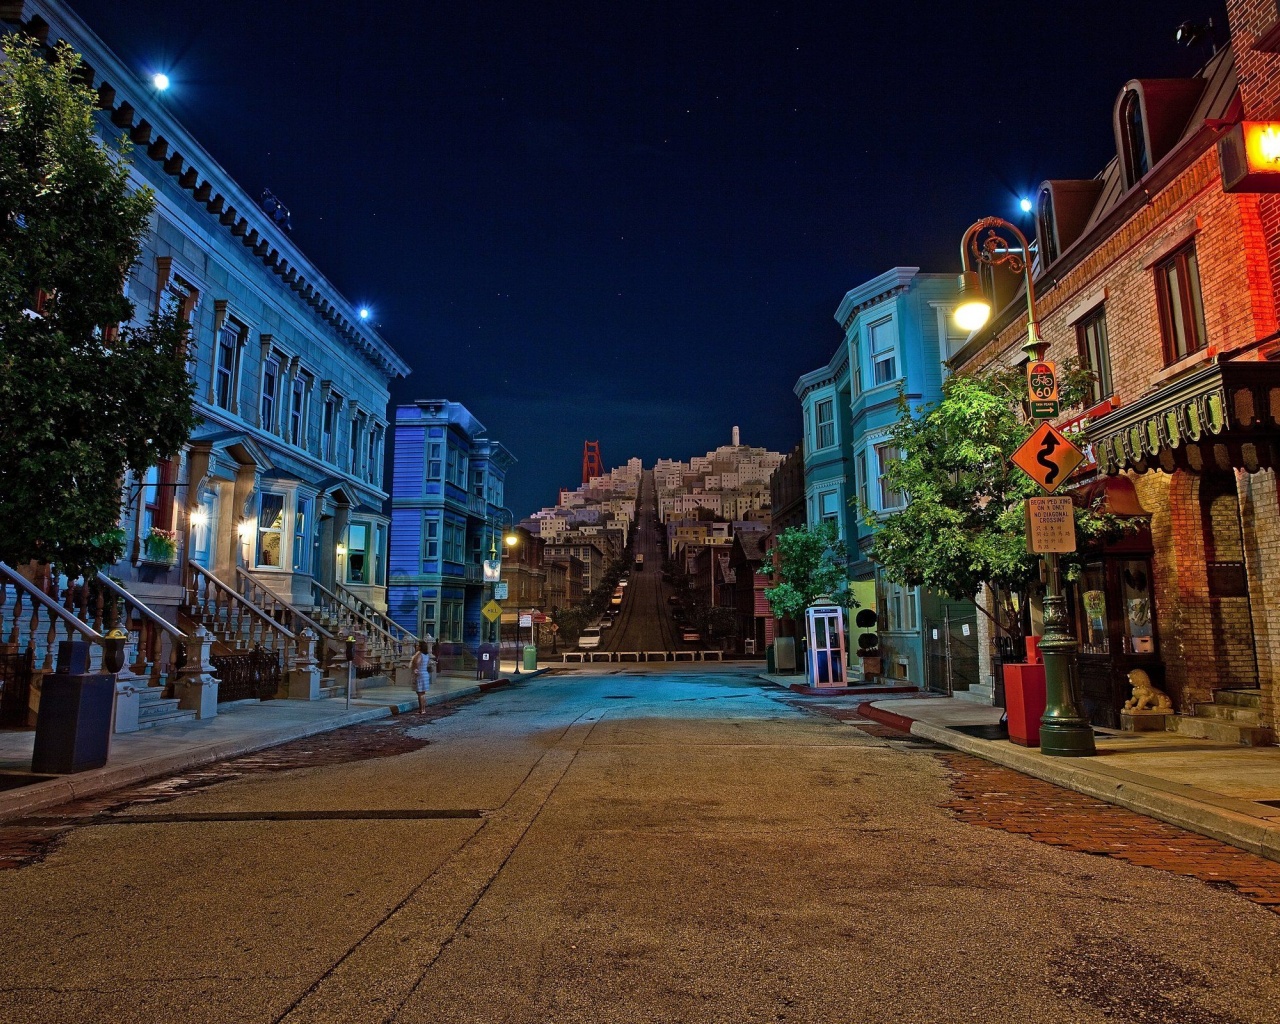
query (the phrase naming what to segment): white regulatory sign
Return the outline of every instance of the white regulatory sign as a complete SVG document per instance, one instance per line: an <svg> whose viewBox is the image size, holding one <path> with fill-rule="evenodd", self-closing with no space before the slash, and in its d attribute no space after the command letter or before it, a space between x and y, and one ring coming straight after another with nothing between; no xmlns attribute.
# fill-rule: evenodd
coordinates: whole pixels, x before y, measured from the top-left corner
<svg viewBox="0 0 1280 1024"><path fill-rule="evenodd" d="M1077 549L1072 498L1065 496L1027 498L1026 502L1027 548L1030 553L1072 553Z"/></svg>

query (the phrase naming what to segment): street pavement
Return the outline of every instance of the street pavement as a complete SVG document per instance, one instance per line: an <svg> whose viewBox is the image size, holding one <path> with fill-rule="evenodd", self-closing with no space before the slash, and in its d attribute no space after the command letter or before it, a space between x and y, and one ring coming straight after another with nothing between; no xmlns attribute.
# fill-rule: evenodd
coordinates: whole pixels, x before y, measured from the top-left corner
<svg viewBox="0 0 1280 1024"><path fill-rule="evenodd" d="M6 940L0 947L0 1021L432 1021L1119 1021L1196 1024L1280 1021L1280 919L1255 888L1193 877L1168 850L1157 867L1080 852L1070 842L1118 814L1148 820L1111 806L1070 804L1071 834L1052 831L1058 789L868 722L835 720L736 666L605 666L599 671L545 675L421 719L409 714L312 738L331 747L311 762L299 748L259 771L249 764L186 790L180 779L85 809L38 862L0 873ZM1197 835L1185 865L1206 878L1230 856L1275 865ZM374 743L377 728L400 734ZM76 809L46 808L49 820Z"/></svg>
<svg viewBox="0 0 1280 1024"><path fill-rule="evenodd" d="M665 535L657 517L656 493L652 471L646 471L642 476L638 511L633 542L634 554L644 554L644 570L631 571L620 614L614 625L605 632L604 649L617 652L669 651L683 648L670 615L670 608L666 599L671 590L662 582L663 551L665 544Z"/></svg>

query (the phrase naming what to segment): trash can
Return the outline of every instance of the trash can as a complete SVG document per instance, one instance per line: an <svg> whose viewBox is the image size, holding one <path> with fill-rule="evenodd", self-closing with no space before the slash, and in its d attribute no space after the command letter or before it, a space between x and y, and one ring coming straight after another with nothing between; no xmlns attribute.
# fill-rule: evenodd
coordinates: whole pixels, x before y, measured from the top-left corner
<svg viewBox="0 0 1280 1024"><path fill-rule="evenodd" d="M476 670L476 679L497 679L499 669L498 648L495 644L486 643L480 645L477 651Z"/></svg>
<svg viewBox="0 0 1280 1024"><path fill-rule="evenodd" d="M86 673L90 644L78 641L65 642L59 644L56 672L46 678L42 686L32 758L32 772L46 774L74 773L101 767L107 763L115 688L114 676L107 673Z"/></svg>
<svg viewBox="0 0 1280 1024"><path fill-rule="evenodd" d="M523 651L523 671L536 671L537 667L537 646L529 644L524 646Z"/></svg>

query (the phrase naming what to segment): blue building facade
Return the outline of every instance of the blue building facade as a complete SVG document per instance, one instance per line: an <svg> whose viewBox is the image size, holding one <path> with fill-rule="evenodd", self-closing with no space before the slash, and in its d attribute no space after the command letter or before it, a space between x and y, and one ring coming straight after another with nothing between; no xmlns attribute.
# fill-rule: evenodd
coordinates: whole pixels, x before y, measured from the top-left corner
<svg viewBox="0 0 1280 1024"><path fill-rule="evenodd" d="M938 401L946 369L945 362L967 339L957 334L950 317L955 301L954 275L920 273L919 268L897 267L847 292L834 315L845 336L826 366L801 376L794 388L803 410L807 523L834 522L849 551L849 578L862 604L868 602L874 585L885 675L923 685L938 681L929 677L927 640L938 622L973 618L972 605L953 603L882 579L868 556L876 519L903 508L906 497L889 486L883 472L897 454L887 434L900 415L899 398L903 393L913 406ZM961 634L977 640L975 627ZM871 523L860 513L866 507Z"/></svg>
<svg viewBox="0 0 1280 1024"><path fill-rule="evenodd" d="M483 579L483 561L501 557L501 529L508 512L503 506L505 476L517 460L499 443L488 438L484 427L462 404L442 399L427 399L397 408L394 429L390 558L389 615L402 627L422 637L430 635L443 642L473 648L492 633L480 612L490 593Z"/></svg>

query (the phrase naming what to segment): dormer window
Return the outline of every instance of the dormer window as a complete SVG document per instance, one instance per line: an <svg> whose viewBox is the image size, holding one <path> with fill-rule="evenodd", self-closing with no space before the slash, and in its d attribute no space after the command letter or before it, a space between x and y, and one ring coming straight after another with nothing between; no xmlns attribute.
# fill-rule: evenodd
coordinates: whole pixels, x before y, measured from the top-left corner
<svg viewBox="0 0 1280 1024"><path fill-rule="evenodd" d="M1054 212L1052 191L1048 188L1044 188L1039 193L1037 207L1037 237L1041 259L1041 266L1045 267L1057 260L1060 253Z"/></svg>
<svg viewBox="0 0 1280 1024"><path fill-rule="evenodd" d="M1120 116L1120 126L1127 186L1132 187L1150 170L1150 157L1148 149L1142 99L1137 90L1129 90L1121 101Z"/></svg>

